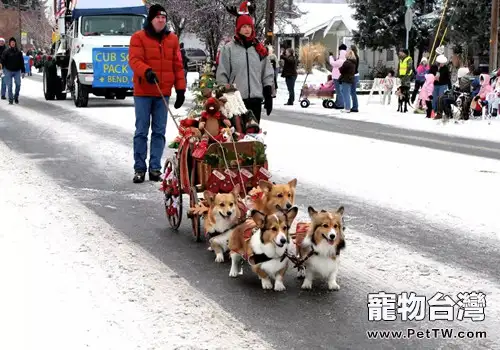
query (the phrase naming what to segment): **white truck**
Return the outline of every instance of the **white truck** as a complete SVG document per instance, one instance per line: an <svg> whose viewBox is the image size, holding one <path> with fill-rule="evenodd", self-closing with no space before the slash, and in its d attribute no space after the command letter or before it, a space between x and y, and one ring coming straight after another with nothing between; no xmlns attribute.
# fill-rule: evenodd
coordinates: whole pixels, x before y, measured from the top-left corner
<svg viewBox="0 0 500 350"><path fill-rule="evenodd" d="M56 41L52 48L53 52L44 65L43 76L43 85L45 100L65 100L69 92L77 107L87 107L89 100L89 95L102 96L108 99L123 99L133 94L132 72L128 64L128 49L131 35L142 28L147 15L147 9L143 0L55 0L61 5L54 9L57 17Z"/></svg>

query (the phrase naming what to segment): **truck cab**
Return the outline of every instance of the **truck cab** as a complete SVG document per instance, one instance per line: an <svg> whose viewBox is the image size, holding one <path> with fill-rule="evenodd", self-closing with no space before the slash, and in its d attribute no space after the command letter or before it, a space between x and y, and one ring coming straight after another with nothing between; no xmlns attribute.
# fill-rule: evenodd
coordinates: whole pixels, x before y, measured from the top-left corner
<svg viewBox="0 0 500 350"><path fill-rule="evenodd" d="M100 1L102 5L95 0L79 0L73 9L70 2L65 12L58 20L58 39L53 48L54 53L45 65L43 78L44 94L47 100L64 100L69 92L77 107L87 107L89 100L89 95L101 96L110 99L123 99L133 94L132 72L128 63L128 49L131 36L137 31L142 30L146 17L147 9L142 3L138 6L127 6L133 4L137 4L137 0L128 0Z"/></svg>

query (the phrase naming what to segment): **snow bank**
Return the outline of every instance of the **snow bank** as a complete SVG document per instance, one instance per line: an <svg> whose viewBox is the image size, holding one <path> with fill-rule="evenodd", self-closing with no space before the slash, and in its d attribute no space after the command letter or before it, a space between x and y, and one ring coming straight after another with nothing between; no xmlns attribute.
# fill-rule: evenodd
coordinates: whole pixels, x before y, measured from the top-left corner
<svg viewBox="0 0 500 350"><path fill-rule="evenodd" d="M115 231L102 219L81 204L41 172L29 160L16 155L0 142L0 187L2 191L0 206L2 228L0 232L0 273L3 282L0 290L1 330L0 349L48 348L53 349L131 349L218 348L271 349L271 346L249 331L218 305L208 299L162 263Z"/></svg>

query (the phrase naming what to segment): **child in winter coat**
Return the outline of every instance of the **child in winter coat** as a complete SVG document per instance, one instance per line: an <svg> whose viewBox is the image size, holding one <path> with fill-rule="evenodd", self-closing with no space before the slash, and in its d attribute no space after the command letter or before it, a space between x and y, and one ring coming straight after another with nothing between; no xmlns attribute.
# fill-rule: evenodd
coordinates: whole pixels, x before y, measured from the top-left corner
<svg viewBox="0 0 500 350"><path fill-rule="evenodd" d="M420 91L418 99L419 99L418 103L422 106L425 102L426 110L426 118L431 118L432 109L432 97L434 89L434 85L435 75L431 73L427 73L426 75L425 73L425 81L421 91Z"/></svg>
<svg viewBox="0 0 500 350"><path fill-rule="evenodd" d="M490 84L490 76L487 74L481 74L479 79L480 83L480 87L479 91L472 101L471 105L471 109L473 109L475 117L482 114L482 108L488 105L487 99L488 95L494 90Z"/></svg>
<svg viewBox="0 0 500 350"><path fill-rule="evenodd" d="M329 91L333 90L334 84L334 82L331 74L330 73L327 77L327 82L323 84L323 83L321 84L320 89L320 90L325 91Z"/></svg>
<svg viewBox="0 0 500 350"><path fill-rule="evenodd" d="M388 73L386 77L384 78L383 87L383 100L382 104L385 105L386 96L388 99L388 105L390 105L391 101L391 97L395 82L395 77L394 79L395 72L391 69Z"/></svg>

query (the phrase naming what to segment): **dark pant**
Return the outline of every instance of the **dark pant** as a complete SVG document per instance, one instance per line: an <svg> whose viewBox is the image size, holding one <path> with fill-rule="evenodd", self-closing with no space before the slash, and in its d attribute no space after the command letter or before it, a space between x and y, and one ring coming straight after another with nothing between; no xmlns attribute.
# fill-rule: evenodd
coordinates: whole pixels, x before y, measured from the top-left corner
<svg viewBox="0 0 500 350"><path fill-rule="evenodd" d="M298 76L290 76L285 78L288 91L289 95L288 102L288 104L293 104L293 103L295 99L294 88L297 77Z"/></svg>
<svg viewBox="0 0 500 350"><path fill-rule="evenodd" d="M423 86L424 82L425 81L415 81L414 88L411 99L411 101L412 105L415 101L418 93L421 87Z"/></svg>
<svg viewBox="0 0 500 350"><path fill-rule="evenodd" d="M262 107L262 104L263 100L259 98L252 98L248 99L244 99L243 101L247 109L252 111L257 121L257 123L260 123Z"/></svg>
<svg viewBox="0 0 500 350"><path fill-rule="evenodd" d="M161 170L161 160L165 145L165 136L167 120L167 109L161 97L134 97L136 120L135 125L136 129L133 141L134 153L134 170L147 172L146 161L148 137L150 125L152 130L151 137L149 171ZM170 97L166 96L167 102Z"/></svg>
<svg viewBox="0 0 500 350"><path fill-rule="evenodd" d="M426 118L431 118L432 110L432 102L433 101L429 100L425 102L426 104L427 109L426 112Z"/></svg>

